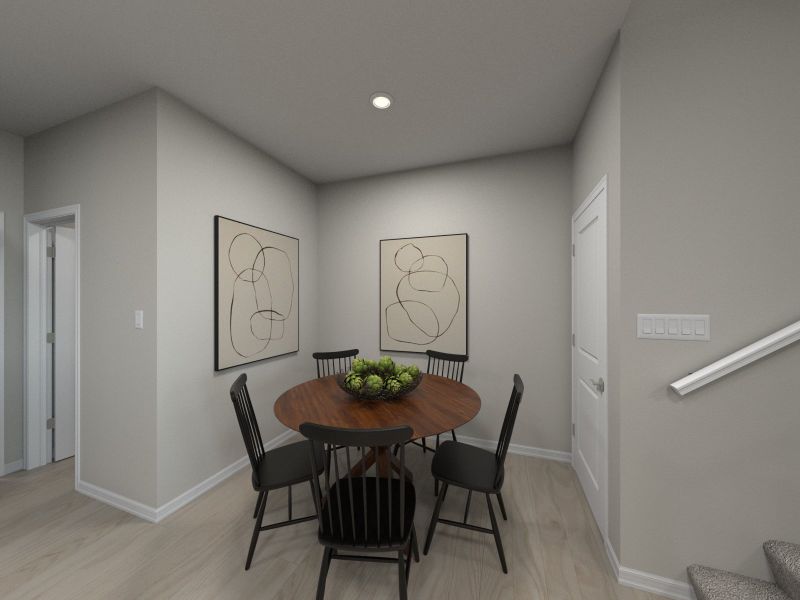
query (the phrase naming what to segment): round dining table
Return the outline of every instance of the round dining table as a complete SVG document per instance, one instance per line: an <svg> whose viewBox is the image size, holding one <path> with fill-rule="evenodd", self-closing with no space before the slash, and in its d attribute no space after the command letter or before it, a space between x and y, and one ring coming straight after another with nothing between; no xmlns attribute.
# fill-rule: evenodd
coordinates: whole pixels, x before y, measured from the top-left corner
<svg viewBox="0 0 800 600"><path fill-rule="evenodd" d="M400 398L392 401L356 399L340 388L334 375L306 381L284 392L275 402L274 413L279 421L292 430L299 431L300 425L307 422L335 427L357 429L371 429L395 427L407 425L413 429L412 440L444 433L463 425L473 419L479 413L481 402L479 395L470 387L460 382L436 375L424 374L417 388ZM387 448L372 448L352 469L353 475L359 475L376 463L379 476L388 476L391 469L398 470L398 463Z"/></svg>

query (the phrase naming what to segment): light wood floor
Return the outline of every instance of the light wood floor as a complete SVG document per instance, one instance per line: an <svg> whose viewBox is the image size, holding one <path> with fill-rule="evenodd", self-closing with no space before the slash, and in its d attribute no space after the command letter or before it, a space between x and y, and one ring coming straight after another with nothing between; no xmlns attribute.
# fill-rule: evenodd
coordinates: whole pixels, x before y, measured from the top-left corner
<svg viewBox="0 0 800 600"><path fill-rule="evenodd" d="M63 600L158 598L210 599L314 599L322 549L316 541L314 522L261 534L250 572L244 570L256 494L251 490L249 470L243 470L158 525L150 524L73 491L73 461L68 461L0 478L0 597L6 600L48 598ZM418 599L655 600L657 596L620 587L612 580L599 535L570 465L509 454L504 492L510 521L500 521L510 574L502 574L492 536L439 525L429 555L411 567L409 597ZM397 599L396 566L334 561L327 580L326 599ZM429 469L430 457L413 448L406 454L417 479L418 501L416 522L422 548L434 499ZM441 516L462 518L466 493L451 487ZM274 493L269 499L267 522L286 519L286 491ZM295 517L313 510L307 485L295 489ZM489 527L486 502L474 497L470 521Z"/></svg>

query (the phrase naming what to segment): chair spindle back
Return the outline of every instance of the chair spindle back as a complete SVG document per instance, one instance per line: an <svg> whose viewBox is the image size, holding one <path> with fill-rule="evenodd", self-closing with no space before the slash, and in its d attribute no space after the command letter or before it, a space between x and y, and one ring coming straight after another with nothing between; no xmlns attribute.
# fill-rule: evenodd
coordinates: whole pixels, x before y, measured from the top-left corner
<svg viewBox="0 0 800 600"><path fill-rule="evenodd" d="M316 360L317 374L317 378L343 373L347 373L352 367L352 359L358 355L359 351L358 349L329 352L316 352L311 355Z"/></svg>
<svg viewBox="0 0 800 600"><path fill-rule="evenodd" d="M247 374L242 374L235 381L230 390L230 394L248 455L252 466L254 479L257 483L259 466L265 454L262 438L247 386Z"/></svg>
<svg viewBox="0 0 800 600"><path fill-rule="evenodd" d="M427 373L437 375L462 382L463 378L465 362L468 361L468 355L451 354L430 350L426 350L427 360Z"/></svg>
<svg viewBox="0 0 800 600"><path fill-rule="evenodd" d="M521 402L524 390L524 385L522 380L518 374L514 374L514 385L505 416L500 435L496 452L496 459L498 467L498 478L502 472L508 450L516 419L519 406Z"/></svg>
<svg viewBox="0 0 800 600"><path fill-rule="evenodd" d="M399 548L408 537L410 527L406 527L406 484L408 480L405 464L405 443L411 439L414 430L407 426L383 429L344 429L309 423L300 425L300 432L314 444L323 444L325 465L318 465L318 453L310 452L313 470L324 469L323 478L313 478L320 535L341 546L380 548ZM399 472L396 478L390 466L387 477L367 477L365 472L354 473L353 469L359 460L364 461L370 451L389 460L388 448L399 444Z"/></svg>

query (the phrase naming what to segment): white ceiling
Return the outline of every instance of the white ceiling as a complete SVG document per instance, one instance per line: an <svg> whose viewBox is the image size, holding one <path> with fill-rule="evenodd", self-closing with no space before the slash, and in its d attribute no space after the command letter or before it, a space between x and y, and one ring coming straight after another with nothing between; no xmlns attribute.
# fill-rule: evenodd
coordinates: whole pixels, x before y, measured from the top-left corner
<svg viewBox="0 0 800 600"><path fill-rule="evenodd" d="M80 0L0 0L0 129L26 136L157 85L173 94L315 182L323 182L566 143L572 139L631 0ZM372 109L368 99L374 91L389 91L396 103L387 112Z"/></svg>

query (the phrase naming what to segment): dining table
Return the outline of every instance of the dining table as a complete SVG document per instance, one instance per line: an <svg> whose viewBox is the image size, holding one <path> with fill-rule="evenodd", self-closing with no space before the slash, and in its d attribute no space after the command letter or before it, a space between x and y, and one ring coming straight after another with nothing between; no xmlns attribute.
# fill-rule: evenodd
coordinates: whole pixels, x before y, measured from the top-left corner
<svg viewBox="0 0 800 600"><path fill-rule="evenodd" d="M477 392L467 385L449 378L424 373L417 387L408 393L394 400L366 399L355 398L340 388L335 375L310 380L292 387L280 395L274 405L274 412L278 420L288 428L298 431L303 423L314 423L333 427L353 429L375 429L408 426L413 430L412 440L433 436L451 431L472 420L480 411L481 401ZM392 470L399 470L399 462L393 455L390 448L368 448L352 467L351 474L358 476L374 465L380 477L390 477Z"/></svg>

